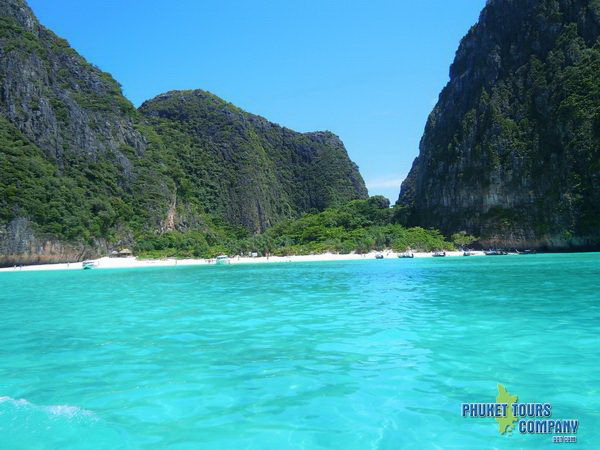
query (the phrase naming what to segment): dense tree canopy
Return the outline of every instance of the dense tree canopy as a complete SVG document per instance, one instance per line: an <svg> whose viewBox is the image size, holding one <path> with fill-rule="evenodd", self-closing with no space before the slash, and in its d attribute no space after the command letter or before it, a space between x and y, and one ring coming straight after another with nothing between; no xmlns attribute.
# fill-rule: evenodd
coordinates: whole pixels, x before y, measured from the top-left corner
<svg viewBox="0 0 600 450"><path fill-rule="evenodd" d="M276 225L260 235L250 236L242 230L229 227L216 228L208 234L192 233L169 233L159 236L142 236L135 250L143 257L213 257L221 253L232 255L241 255L255 252L261 255L292 255L315 254L328 252L345 254L353 252L366 253L375 250L393 249L397 251L414 250L428 251L452 249L453 245L438 232L417 227L407 228L399 222L401 207L389 208L389 201L383 197L378 196L365 200L355 200L341 206L328 209L320 213L306 215L298 219L285 221Z"/></svg>

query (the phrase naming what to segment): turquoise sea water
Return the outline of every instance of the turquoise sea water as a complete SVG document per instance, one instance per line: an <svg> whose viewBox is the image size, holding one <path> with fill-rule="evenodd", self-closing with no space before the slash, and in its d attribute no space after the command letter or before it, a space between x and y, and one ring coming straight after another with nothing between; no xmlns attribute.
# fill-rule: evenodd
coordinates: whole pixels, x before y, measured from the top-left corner
<svg viewBox="0 0 600 450"><path fill-rule="evenodd" d="M89 448L149 448L268 449L527 448L552 447L551 435L499 435L494 419L465 419L460 415L462 402L495 402L499 382L522 402L552 403L553 418L580 419L577 448L600 448L600 254L578 254L311 263L70 272L0 273L0 449Z"/></svg>

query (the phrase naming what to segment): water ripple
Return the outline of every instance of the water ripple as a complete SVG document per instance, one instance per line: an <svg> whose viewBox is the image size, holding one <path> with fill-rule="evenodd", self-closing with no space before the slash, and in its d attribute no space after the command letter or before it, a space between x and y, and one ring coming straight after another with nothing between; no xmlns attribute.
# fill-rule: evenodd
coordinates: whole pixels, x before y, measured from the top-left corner
<svg viewBox="0 0 600 450"><path fill-rule="evenodd" d="M600 255L541 255L523 257L311 263L257 266L204 267L50 273L7 273L0 278L0 358L0 391L0 448L61 448L66 441L74 448L145 448L168 447L179 448L487 448L507 445L491 422L462 420L458 412L462 401L494 401L496 383L504 383L524 401L553 402L557 415L581 419L580 444L600 444L593 431L600 428L600 396L596 385L600 375L600 307L597 294ZM546 437L512 437L522 449L550 443ZM33 405L81 405L37 407Z"/></svg>

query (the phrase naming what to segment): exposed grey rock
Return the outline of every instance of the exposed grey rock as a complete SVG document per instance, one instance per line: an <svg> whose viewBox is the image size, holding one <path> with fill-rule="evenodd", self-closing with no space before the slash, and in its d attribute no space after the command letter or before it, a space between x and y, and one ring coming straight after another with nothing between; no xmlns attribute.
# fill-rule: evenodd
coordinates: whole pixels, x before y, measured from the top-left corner
<svg viewBox="0 0 600 450"><path fill-rule="evenodd" d="M600 41L600 2L589 0L489 0L479 21L462 40L450 72L450 78L428 120L420 146L420 153L401 189L399 203L411 207L411 223L440 229L447 234L463 230L481 237L483 245L523 248L527 247L563 250L571 248L591 248L600 245L600 197L597 187L600 180L600 117L597 112L600 107Z"/></svg>

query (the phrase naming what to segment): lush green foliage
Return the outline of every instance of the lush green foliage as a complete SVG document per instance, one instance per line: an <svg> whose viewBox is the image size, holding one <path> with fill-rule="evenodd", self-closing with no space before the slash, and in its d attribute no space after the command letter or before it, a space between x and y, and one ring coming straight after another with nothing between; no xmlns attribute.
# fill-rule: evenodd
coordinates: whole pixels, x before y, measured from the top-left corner
<svg viewBox="0 0 600 450"><path fill-rule="evenodd" d="M352 199L367 197L367 191L355 165L350 161L341 141L331 133L298 133L269 122L263 118L246 112L207 92L198 90L169 92L143 104L140 110L169 148L176 149L176 159L180 176L175 177L178 195L184 201L201 198L209 212L254 231L263 231L269 226L283 219L296 217L300 214L342 204Z"/></svg>
<svg viewBox="0 0 600 450"><path fill-rule="evenodd" d="M170 93L146 103L140 112L123 96L120 85L109 75L86 61L63 40L37 23L34 17L23 16L27 9L23 1L23 8L0 8L0 50L4 63L0 68L0 163L0 243L22 241L26 237L5 234L6 226L16 218L27 219L36 236L76 244L84 244L92 250L116 246L130 246L139 238L139 250L159 256L172 254L196 256L237 249L239 241L280 221L368 196L363 180L338 139L330 133L296 133L241 110L206 92L196 91Z"/></svg>
<svg viewBox="0 0 600 450"><path fill-rule="evenodd" d="M132 212L125 203L109 196L103 184L90 182L102 178L105 185L120 193L118 184L113 171L100 161L73 163L81 169L72 171L70 176L62 175L58 167L47 159L41 150L31 143L11 124L7 120L0 118L0 195L0 222L7 222L15 217L28 217L35 224L40 232L70 240L86 240L96 236L110 236L110 230L119 217L126 217Z"/></svg>
<svg viewBox="0 0 600 450"><path fill-rule="evenodd" d="M476 241L478 241L476 237L469 235L464 231L458 233L454 233L451 237L451 239L455 246L459 248L465 248Z"/></svg>
<svg viewBox="0 0 600 450"><path fill-rule="evenodd" d="M256 236L249 236L239 231L233 235L234 230L216 227L207 233L169 233L158 236L145 235L140 237L135 250L141 257L165 257L169 256L210 258L222 253L230 255L243 255L253 252L263 255L295 255L316 254L328 252L347 254L352 252L365 253L375 250L392 249L398 251L412 250L429 251L449 249L454 248L439 232L420 228L406 228L395 221L398 215L397 207L390 209L388 200L381 197L373 197L368 200L356 200L339 207L331 208L317 214L308 214L298 219L285 221Z"/></svg>

